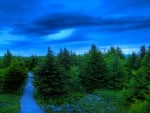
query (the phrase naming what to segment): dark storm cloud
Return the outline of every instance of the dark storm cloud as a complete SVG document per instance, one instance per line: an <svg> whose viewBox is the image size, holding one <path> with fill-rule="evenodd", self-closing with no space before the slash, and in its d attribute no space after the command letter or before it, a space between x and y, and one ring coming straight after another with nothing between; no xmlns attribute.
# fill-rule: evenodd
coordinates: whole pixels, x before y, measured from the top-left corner
<svg viewBox="0 0 150 113"><path fill-rule="evenodd" d="M133 16L109 17L95 17L97 18L88 15L73 13L54 13L56 14L52 14L40 17L41 18L37 18L29 23L23 24L17 24L13 30L12 33L17 34L31 35L42 36L50 34L59 32L61 30L71 28L85 28L92 27L92 29L96 29L100 31L106 31L111 32L115 31L117 32L129 30L134 30L141 29L150 28L150 17L142 16Z"/></svg>
<svg viewBox="0 0 150 113"><path fill-rule="evenodd" d="M129 0L103 0L102 1L96 0L89 0L87 3L87 0L61 0L53 0L49 1L47 0L43 1L39 0L0 0L0 23L1 27L6 27L10 24L12 28L14 23L15 24L24 24L24 22L28 22L28 23L32 24L32 22L29 22L29 20L36 20L38 19L34 17L36 17L43 14L48 15L48 16L44 16L41 20L41 24L45 21L56 22L58 22L57 20L61 20L62 21L64 15L64 19L69 19L66 14L63 15L63 12L71 13L73 16L74 12L78 13L79 12L84 15L93 16L97 15L100 16L112 15L112 16L117 13L125 14L128 15L128 13L135 12L137 13L143 10L147 13L145 10L149 11L150 8L148 8L150 4L150 0L133 0L135 1ZM28 27L28 25L24 25L28 28L22 28L25 29L32 31L44 30L38 25L35 24L39 23L35 23L37 22L33 23L35 26L31 26L31 28ZM60 11L59 15L49 15L54 17L51 18L48 14L50 14L55 13ZM135 7L136 9L138 5L139 10L135 11ZM79 17L75 17L74 21ZM57 25L61 24L60 23L59 21ZM34 27L40 27L35 29ZM75 16L79 16L78 15L75 14ZM47 20L43 18L48 18ZM82 20L81 23L82 21L84 25L84 23ZM45 32L44 31L41 31L41 32ZM57 18L61 17L60 18L60 19ZM40 21L40 20L38 17L39 21ZM46 32L48 32L49 31L45 31ZM86 19L85 22L86 24Z"/></svg>
<svg viewBox="0 0 150 113"><path fill-rule="evenodd" d="M133 21L137 21L136 16L135 18L125 17L120 19L116 18L113 17L116 12L120 12L126 10L126 15L130 14L134 8L138 6L142 9L148 9L146 10L150 9L146 7L150 2L149 0L133 0L135 1L127 0L113 0L115 1L109 0L104 1L94 0L89 0L88 2L85 0L81 1L77 0L71 0L73 1L67 0L62 1L60 0L56 0L58 1L53 0L49 1L33 0L13 0L13 2L10 0L1 0L0 3L0 23L1 27L7 27L9 24L9 27L13 28L12 32L15 34L32 35L41 36L53 33L57 33L58 31L63 29L75 27L75 28L80 27L84 27L99 26L102 31L107 30L109 31L109 29L113 31L131 30L133 29L145 27L149 28L149 24L148 24L144 22L139 24ZM105 18L105 16L109 15L109 13L112 17L113 18ZM130 11L128 11L128 7L129 9L131 5L132 6ZM42 15L43 14L44 16L37 17L39 16L37 15ZM100 18L95 18L98 16ZM97 15L96 17L93 15ZM121 27L119 26L117 25L121 25ZM97 12L92 12L95 11Z"/></svg>
<svg viewBox="0 0 150 113"><path fill-rule="evenodd" d="M87 15L84 15L72 13L73 14L69 13L54 13L56 14L52 14L41 17L36 19L29 23L21 24L17 24L12 32L18 34L37 35L41 36L39 35L45 35L53 33L57 33L60 29L61 30L69 28L73 28L85 26L90 26L91 24L91 27L94 23L96 25L98 24L96 20L91 17Z"/></svg>

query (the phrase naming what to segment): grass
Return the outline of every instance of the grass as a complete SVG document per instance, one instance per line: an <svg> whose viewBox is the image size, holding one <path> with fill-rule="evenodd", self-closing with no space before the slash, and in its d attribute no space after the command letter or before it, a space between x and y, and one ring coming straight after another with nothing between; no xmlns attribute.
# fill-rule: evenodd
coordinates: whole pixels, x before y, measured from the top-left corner
<svg viewBox="0 0 150 113"><path fill-rule="evenodd" d="M3 93L2 89L3 75L5 74L3 74L5 70L4 69L0 69L0 113L18 113L20 109L20 99L22 94L22 90L24 85L24 83L21 87L17 92L9 94L5 93Z"/></svg>
<svg viewBox="0 0 150 113"><path fill-rule="evenodd" d="M122 90L109 90L105 89L107 90L97 90L93 93L100 96L103 98L104 98L105 101L109 103L110 101L112 105L116 106L117 109L116 109L115 113L128 113L129 106L127 105L125 105L124 95L124 91Z"/></svg>
<svg viewBox="0 0 150 113"><path fill-rule="evenodd" d="M74 101L78 101L79 100L86 95L85 93L81 92L73 92L71 93L70 93L64 96L60 96L60 97L47 100L42 99L42 97L41 97L36 93L34 93L35 98L38 104L43 105L51 104L58 105L69 103L70 104L74 102Z"/></svg>
<svg viewBox="0 0 150 113"><path fill-rule="evenodd" d="M18 113L18 112L20 109L20 105L19 101L20 99L20 94L19 93L17 94L0 94L0 113Z"/></svg>
<svg viewBox="0 0 150 113"><path fill-rule="evenodd" d="M97 90L92 93L93 94L88 94L81 92L73 92L65 96L55 99L50 99L50 100L46 102L39 97L36 97L37 100L40 105L42 105L42 106L46 112L47 113L67 113L71 112L76 113L82 113L80 112L87 113L149 113L150 109L150 103L147 101L141 101L137 100L133 103L129 103L127 104L125 99L126 93L126 91L124 90L111 90L105 89L107 90ZM68 110L72 110L73 111L68 111Z"/></svg>
<svg viewBox="0 0 150 113"><path fill-rule="evenodd" d="M149 113L150 109L150 103L147 101L141 101L137 100L132 104L131 104L130 108L129 113Z"/></svg>
<svg viewBox="0 0 150 113"><path fill-rule="evenodd" d="M102 111L102 113L128 113L127 108L127 106L124 106L123 101L123 91L104 90L103 90L97 90L96 92L95 90L93 94L87 94L83 92L73 92L65 96L60 97L55 99L51 99L48 101L47 102L45 101L36 94L36 99L39 104L45 109L46 113L54 113L51 108L60 109L63 111L59 112L59 113L67 113L66 109L74 109L74 111L75 113L79 113L82 110L87 113L100 113L98 112ZM50 107L47 107L48 106Z"/></svg>

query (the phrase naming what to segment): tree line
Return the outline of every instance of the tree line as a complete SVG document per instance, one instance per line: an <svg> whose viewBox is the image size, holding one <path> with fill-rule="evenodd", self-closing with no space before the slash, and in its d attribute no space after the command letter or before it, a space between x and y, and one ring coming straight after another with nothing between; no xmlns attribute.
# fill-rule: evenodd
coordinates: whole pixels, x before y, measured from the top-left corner
<svg viewBox="0 0 150 113"><path fill-rule="evenodd" d="M13 56L8 49L6 53L3 58L0 59L0 92L7 93L12 93L16 91L21 88L24 83L27 76L27 71L34 71L34 83L36 90L36 94L43 98L45 100L47 100L64 96L71 92L82 92L91 93L96 90L101 89L116 90L114 91L120 90L124 90L125 94L124 98L126 103L133 103L135 100L150 101L150 47L141 46L141 47L138 53L133 52L133 53L127 56L123 54L123 53L119 47L112 47L105 53L100 51L96 46L97 45L92 44L90 50L86 53L82 55L78 55L69 50L65 48L60 50L60 52L56 55L54 55L52 50L49 47L46 56L36 56L34 55L30 57Z"/></svg>
<svg viewBox="0 0 150 113"><path fill-rule="evenodd" d="M35 75L34 83L36 87L38 95L42 97L46 100L52 98L57 98L65 95L71 92L78 92L83 91L88 93L92 93L93 91L98 89L123 90L125 91L125 96L124 98L126 103L131 103L137 100L142 100L149 101L150 99L150 47L141 46L139 53L134 52L126 57L123 53L119 47L112 47L105 53L102 52L93 44L88 52L83 55L76 55L75 53L71 52L65 48L60 50L59 54L55 56L50 48L48 48L47 56L37 62L38 65L33 68Z"/></svg>

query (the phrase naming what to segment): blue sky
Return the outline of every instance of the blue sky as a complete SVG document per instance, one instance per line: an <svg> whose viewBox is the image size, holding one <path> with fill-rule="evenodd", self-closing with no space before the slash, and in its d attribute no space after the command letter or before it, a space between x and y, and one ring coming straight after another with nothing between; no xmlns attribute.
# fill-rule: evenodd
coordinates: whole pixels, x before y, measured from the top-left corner
<svg viewBox="0 0 150 113"><path fill-rule="evenodd" d="M129 53L132 51L137 51L141 45L150 45L150 0L12 0L0 0L0 55L3 55L6 49L10 49L14 55L23 55L28 56L34 54L38 55L42 55L46 54L48 45L54 50L56 54L60 49L65 47L77 53L82 53L87 51L92 43L95 43L102 51L111 47L109 46L117 46L121 47L124 53Z"/></svg>

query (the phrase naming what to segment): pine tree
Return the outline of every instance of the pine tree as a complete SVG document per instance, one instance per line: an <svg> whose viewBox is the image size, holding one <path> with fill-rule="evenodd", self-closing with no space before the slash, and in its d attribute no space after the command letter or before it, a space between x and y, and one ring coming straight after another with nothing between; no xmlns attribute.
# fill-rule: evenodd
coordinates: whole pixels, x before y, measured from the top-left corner
<svg viewBox="0 0 150 113"><path fill-rule="evenodd" d="M23 63L24 62L18 59L13 59L11 64L10 65L6 70L4 78L3 89L4 92L9 93L15 92L21 88L22 84L23 84L26 77L27 73L25 66L25 64Z"/></svg>
<svg viewBox="0 0 150 113"><path fill-rule="evenodd" d="M118 47L116 49L116 55L118 55L120 59L124 59L125 58L123 52L122 54L122 50Z"/></svg>
<svg viewBox="0 0 150 113"><path fill-rule="evenodd" d="M141 62L138 64L141 64L138 68L134 69L133 70L131 74L130 80L128 84L128 90L131 92L127 99L127 101L132 102L134 102L135 99L141 100L141 101L145 100L143 101L148 100L149 102L150 98L150 73L149 69L150 71L150 47L146 52L145 47L146 46L142 46L141 51L140 58ZM132 63L134 62L129 62Z"/></svg>
<svg viewBox="0 0 150 113"><path fill-rule="evenodd" d="M134 51L129 57L128 60L128 64L127 65L129 70L135 70L139 69L140 65L140 60L138 56Z"/></svg>
<svg viewBox="0 0 150 113"><path fill-rule="evenodd" d="M150 84L150 45L148 48L148 50L147 50L142 62L142 66L145 70L147 77L146 75L147 82L148 80Z"/></svg>
<svg viewBox="0 0 150 113"><path fill-rule="evenodd" d="M116 47L111 47L110 50L109 49L105 56L106 58L104 59L109 60L116 55L119 56L120 59L124 59L125 58L120 48L119 47L115 48Z"/></svg>
<svg viewBox="0 0 150 113"><path fill-rule="evenodd" d="M87 60L83 69L80 76L80 80L81 84L85 87L87 91L93 91L94 89L101 88L105 88L107 83L107 76L106 72L107 74L106 66L102 53L99 51L98 50L95 45L92 45L86 60Z"/></svg>
<svg viewBox="0 0 150 113"><path fill-rule="evenodd" d="M38 58L37 57L32 55L33 56L29 57L29 59L27 63L27 65L30 71L31 70L38 64Z"/></svg>
<svg viewBox="0 0 150 113"><path fill-rule="evenodd" d="M147 75L144 68L142 66L141 68L133 72L131 76L128 84L127 85L127 89L129 93L127 97L125 97L127 102L132 103L137 99L142 101L150 99L149 96L150 95L149 82L146 77Z"/></svg>
<svg viewBox="0 0 150 113"><path fill-rule="evenodd" d="M64 67L66 71L69 71L71 66L71 61L72 63L71 59L71 55L69 51L65 48L63 50L61 49L59 54L58 55L58 59L59 63L63 66L61 67Z"/></svg>
<svg viewBox="0 0 150 113"><path fill-rule="evenodd" d="M49 47L48 50L48 52L46 56L46 59L44 63L39 69L37 75L35 77L35 85L37 86L37 90L40 95L45 99L53 98L63 95L65 91L64 87L65 83L64 79L65 79L64 71L63 70L55 59L53 54L52 53L52 52Z"/></svg>
<svg viewBox="0 0 150 113"><path fill-rule="evenodd" d="M109 75L108 80L109 78L109 84L108 88L115 89L122 89L124 85L124 80L126 75L126 71L125 64L120 58L119 55L115 55L112 59L112 60L108 65Z"/></svg>
<svg viewBox="0 0 150 113"><path fill-rule="evenodd" d="M146 49L144 45L142 47L141 45L140 52L140 57L141 63L146 54Z"/></svg>
<svg viewBox="0 0 150 113"><path fill-rule="evenodd" d="M107 52L105 56L105 60L107 64L108 75L109 85L108 83L108 88L113 89L122 89L124 85L123 81L124 81L126 74L127 74L125 66L125 58L120 48L116 47L118 48L111 47L109 51Z"/></svg>
<svg viewBox="0 0 150 113"><path fill-rule="evenodd" d="M12 55L10 51L8 49L4 56L1 62L0 67L1 68L7 68L11 63L12 59Z"/></svg>
<svg viewBox="0 0 150 113"><path fill-rule="evenodd" d="M80 56L77 56L76 53L75 53L71 51L70 53L71 61L71 66L79 66L81 62L80 61Z"/></svg>

